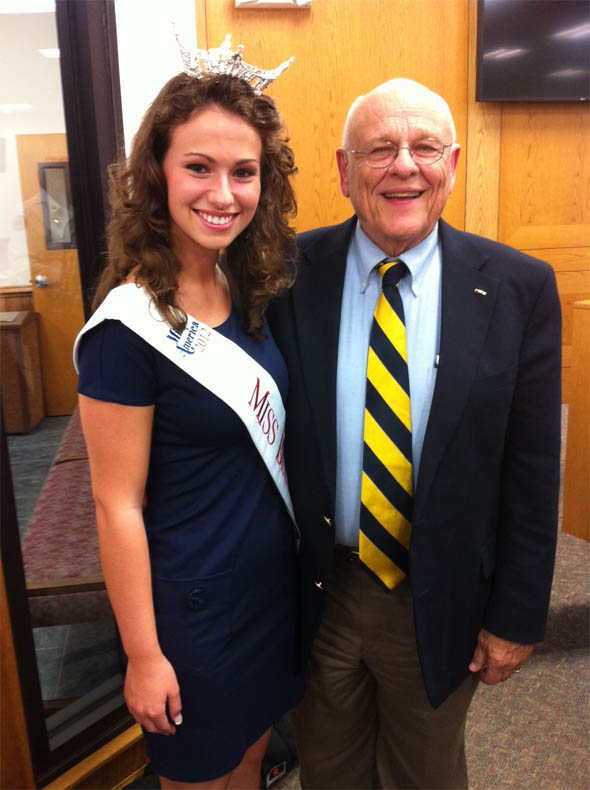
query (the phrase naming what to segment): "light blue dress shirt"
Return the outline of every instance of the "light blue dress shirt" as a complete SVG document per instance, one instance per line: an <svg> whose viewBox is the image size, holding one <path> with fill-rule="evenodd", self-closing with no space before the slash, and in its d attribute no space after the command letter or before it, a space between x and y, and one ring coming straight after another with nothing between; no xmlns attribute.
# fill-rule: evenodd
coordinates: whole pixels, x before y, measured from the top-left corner
<svg viewBox="0 0 590 790"><path fill-rule="evenodd" d="M358 547L367 359L373 315L381 290L381 278L376 267L387 255L365 235L359 222L348 250L342 302L337 369L337 469L335 515L336 541L344 545ZM410 271L400 280L399 289L404 307L411 401L413 472L415 487L436 376L440 333L441 254L437 224L431 233L420 243L400 256Z"/></svg>

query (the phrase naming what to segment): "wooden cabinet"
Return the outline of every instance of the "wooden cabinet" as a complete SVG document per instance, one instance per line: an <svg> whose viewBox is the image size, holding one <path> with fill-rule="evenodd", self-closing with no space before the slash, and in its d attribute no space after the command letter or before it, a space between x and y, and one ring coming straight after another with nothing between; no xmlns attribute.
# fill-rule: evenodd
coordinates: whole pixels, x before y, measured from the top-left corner
<svg viewBox="0 0 590 790"><path fill-rule="evenodd" d="M44 405L39 344L38 317L33 311L17 311L15 312L0 312L0 384L2 396L2 405L7 433L29 433L44 416Z"/></svg>

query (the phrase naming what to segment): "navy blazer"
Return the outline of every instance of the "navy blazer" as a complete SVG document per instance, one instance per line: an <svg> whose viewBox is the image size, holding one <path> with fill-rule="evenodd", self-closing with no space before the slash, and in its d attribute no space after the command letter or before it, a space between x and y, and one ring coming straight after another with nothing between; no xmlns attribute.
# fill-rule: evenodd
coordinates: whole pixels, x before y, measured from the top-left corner
<svg viewBox="0 0 590 790"><path fill-rule="evenodd" d="M417 645L427 694L433 706L438 706L469 673L468 668L481 627L504 639L527 643L543 640L555 554L559 476L561 380L561 314L554 273L549 265L496 242L458 231L440 220L439 231L442 250L440 359L416 488L410 550L410 579L413 597ZM302 650L307 655L320 619L333 556L336 465L336 377L340 315L346 255L357 217L340 224L298 235L299 267L295 286L269 308L269 324L290 371L290 388L287 402L286 465L296 516L302 533L301 558Z"/></svg>

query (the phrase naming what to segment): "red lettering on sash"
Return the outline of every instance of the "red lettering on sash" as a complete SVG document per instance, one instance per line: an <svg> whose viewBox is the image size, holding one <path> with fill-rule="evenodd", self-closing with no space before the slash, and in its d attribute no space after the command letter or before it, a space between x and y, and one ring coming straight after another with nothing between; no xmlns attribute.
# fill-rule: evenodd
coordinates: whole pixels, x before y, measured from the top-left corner
<svg viewBox="0 0 590 790"><path fill-rule="evenodd" d="M269 399L270 391L267 390L261 398L260 393L260 380L257 376L256 383L249 404L253 409L256 414L256 418L261 428L263 433L267 438L269 445L273 444L276 438L276 429L278 425L273 408L271 407Z"/></svg>
<svg viewBox="0 0 590 790"><path fill-rule="evenodd" d="M262 412L268 408L268 401L269 391L266 392L262 398L260 398L260 380L257 376L256 384L249 403L252 407L252 402L254 401L253 409L254 411L258 410L257 417L258 422L261 423L264 415Z"/></svg>
<svg viewBox="0 0 590 790"><path fill-rule="evenodd" d="M279 464L282 476L286 478L286 472L284 462L284 431L281 436L278 449L275 457L275 461Z"/></svg>
<svg viewBox="0 0 590 790"><path fill-rule="evenodd" d="M276 433L278 426L279 428L279 423L277 419L273 419L272 423L270 427L271 433L268 440L270 445L274 444L276 437Z"/></svg>

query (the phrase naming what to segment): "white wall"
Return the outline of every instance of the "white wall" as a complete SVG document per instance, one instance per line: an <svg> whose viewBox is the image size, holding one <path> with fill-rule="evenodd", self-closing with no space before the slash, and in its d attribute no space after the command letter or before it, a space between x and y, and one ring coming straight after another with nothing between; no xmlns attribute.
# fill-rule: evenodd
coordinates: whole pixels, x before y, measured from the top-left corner
<svg viewBox="0 0 590 790"><path fill-rule="evenodd" d="M173 24L184 46L189 49L196 48L196 28L194 0L142 0L140 5L136 0L115 0L115 8L125 142L127 153L145 111L160 89L170 78L182 70L182 62L174 34Z"/></svg>
<svg viewBox="0 0 590 790"><path fill-rule="evenodd" d="M4 167L0 174L0 286L20 286L30 284L30 267L23 218L22 200L16 148L16 135L38 133L65 133L59 60L50 60L39 54L39 49L58 47L54 12L41 13L0 13L0 70L3 76L0 80L0 136L4 141L5 156ZM27 109L16 109L13 105L28 105Z"/></svg>
<svg viewBox="0 0 590 790"><path fill-rule="evenodd" d="M0 79L0 137L4 139L4 170L0 162L0 286L17 286L30 284L30 268L22 215L22 203L15 138L17 134L65 133L59 61L46 59L38 53L38 48L58 47L54 12L41 13L0 13L0 71L5 78ZM115 0L115 4L125 139L127 150L147 107L164 83L183 68L172 26L172 21L185 47L192 49L197 45L194 0ZM1 107L10 104L29 104L31 109L3 112ZM14 8L24 8L22 0Z"/></svg>

